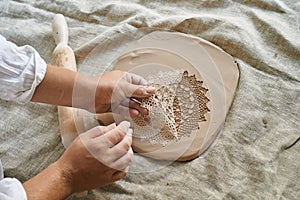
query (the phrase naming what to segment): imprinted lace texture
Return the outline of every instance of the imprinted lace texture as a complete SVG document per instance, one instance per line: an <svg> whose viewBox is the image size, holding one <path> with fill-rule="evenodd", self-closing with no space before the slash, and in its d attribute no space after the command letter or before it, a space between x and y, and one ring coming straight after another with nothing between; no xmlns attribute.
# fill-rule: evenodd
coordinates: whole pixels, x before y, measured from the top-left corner
<svg viewBox="0 0 300 200"><path fill-rule="evenodd" d="M182 72L174 71L169 71L167 72L160 72L154 76L148 77L149 84L156 88L156 92L151 96L142 100L141 106L146 108L150 111L148 116L140 116L132 120L131 119L134 131L134 137L138 137L143 141L147 140L152 144L160 144L164 146L171 142L179 140L183 137L189 137L192 131L195 130L200 129L200 121L206 121L205 114L209 111L207 104L209 100L206 96L208 90L202 86L203 82L196 79L196 75L189 76L187 71Z"/></svg>

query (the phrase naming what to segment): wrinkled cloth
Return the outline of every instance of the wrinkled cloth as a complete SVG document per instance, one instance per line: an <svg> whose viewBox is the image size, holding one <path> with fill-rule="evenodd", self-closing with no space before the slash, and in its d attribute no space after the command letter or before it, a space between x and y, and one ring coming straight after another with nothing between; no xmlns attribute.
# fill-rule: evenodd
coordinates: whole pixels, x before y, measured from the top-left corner
<svg viewBox="0 0 300 200"><path fill-rule="evenodd" d="M138 173L131 171L126 178L111 185L100 189L90 191L86 199L90 200L109 199L227 199L280 199L297 200L300 195L300 142L293 143L299 138L300 100L300 27L300 4L298 0L191 0L117 1L105 0L101 1L87 0L77 1L73 0L33 1L28 0L16 1L0 1L0 33L19 46L30 45L37 50L47 63L51 62L51 55L56 45L51 32L51 24L54 14L61 13L65 15L69 28L69 45L74 49L79 72L90 75L96 75L106 70L111 70L111 65L130 43L146 34L145 28L178 31L203 38L217 45L235 58L240 67L240 79L235 98L220 135L206 156L182 163L175 162L155 170ZM56 106L32 103L21 105L12 102L0 101L0 152L6 176L19 178L22 182L34 176L51 163L58 159L64 150L60 140ZM152 160L135 155L135 159L140 163L157 168L158 164Z"/></svg>
<svg viewBox="0 0 300 200"><path fill-rule="evenodd" d="M28 45L20 47L17 47L14 43L7 41L4 37L0 35L0 99L21 102L29 102L31 99L38 84L41 82L45 75L46 71L46 64L35 49Z"/></svg>

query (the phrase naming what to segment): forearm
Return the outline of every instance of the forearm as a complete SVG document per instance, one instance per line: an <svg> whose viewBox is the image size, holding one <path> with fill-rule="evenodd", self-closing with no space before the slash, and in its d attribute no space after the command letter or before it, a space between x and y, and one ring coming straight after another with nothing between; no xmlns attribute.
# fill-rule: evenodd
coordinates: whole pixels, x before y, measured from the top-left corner
<svg viewBox="0 0 300 200"><path fill-rule="evenodd" d="M54 163L37 175L23 184L23 188L24 187L27 194L28 200L39 200L43 199L44 200L63 200L67 198L68 196L72 194L72 191L67 179L57 165Z"/></svg>
<svg viewBox="0 0 300 200"><path fill-rule="evenodd" d="M101 89L98 88L99 77L86 76L77 72L72 71L64 68L53 66L48 64L46 73L44 78L40 84L37 87L31 100L31 101L56 105L63 106L74 107L84 109L92 112L96 112L95 109L96 104L95 100L97 93L96 91L101 94Z"/></svg>
<svg viewBox="0 0 300 200"><path fill-rule="evenodd" d="M44 78L40 84L37 87L31 100L31 101L57 105L70 106L72 105L72 95L74 84L76 77L77 73L73 71L62 68L56 67L51 65L47 65L47 69L46 74Z"/></svg>

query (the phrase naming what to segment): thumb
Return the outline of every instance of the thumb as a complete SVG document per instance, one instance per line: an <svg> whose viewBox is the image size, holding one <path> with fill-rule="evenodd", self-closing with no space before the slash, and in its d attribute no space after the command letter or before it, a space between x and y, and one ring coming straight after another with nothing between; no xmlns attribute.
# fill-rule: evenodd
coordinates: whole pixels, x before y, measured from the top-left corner
<svg viewBox="0 0 300 200"><path fill-rule="evenodd" d="M91 129L86 132L87 136L90 138L95 138L102 135L111 130L115 128L117 126L115 125L117 124L113 123L107 126L98 126Z"/></svg>
<svg viewBox="0 0 300 200"><path fill-rule="evenodd" d="M147 86L137 85L129 83L125 84L124 85L124 90L123 90L127 98L128 97L133 97L142 98L151 96L155 91L156 90L155 87L151 86Z"/></svg>

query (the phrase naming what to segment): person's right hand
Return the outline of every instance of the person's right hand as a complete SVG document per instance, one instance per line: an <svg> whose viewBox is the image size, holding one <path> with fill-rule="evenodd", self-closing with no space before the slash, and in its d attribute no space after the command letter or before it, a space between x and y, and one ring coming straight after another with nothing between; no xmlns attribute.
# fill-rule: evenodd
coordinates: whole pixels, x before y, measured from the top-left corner
<svg viewBox="0 0 300 200"><path fill-rule="evenodd" d="M107 185L124 177L125 177L128 172L129 166L133 158L133 153L131 148L132 140L132 130L129 122L121 122L117 127L114 123L108 126L98 126L78 136L59 159L59 160L49 166L40 173L23 184L28 200L54 200L52 199L63 200L73 193L96 188Z"/></svg>
<svg viewBox="0 0 300 200"><path fill-rule="evenodd" d="M56 163L58 165L71 189L72 193L96 188L107 185L120 179L126 176L130 164L133 158L133 153L131 148L132 140L132 129L130 128L130 123L123 121L117 127L114 123L108 126L98 126L78 136L71 145Z"/></svg>

